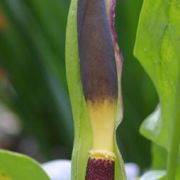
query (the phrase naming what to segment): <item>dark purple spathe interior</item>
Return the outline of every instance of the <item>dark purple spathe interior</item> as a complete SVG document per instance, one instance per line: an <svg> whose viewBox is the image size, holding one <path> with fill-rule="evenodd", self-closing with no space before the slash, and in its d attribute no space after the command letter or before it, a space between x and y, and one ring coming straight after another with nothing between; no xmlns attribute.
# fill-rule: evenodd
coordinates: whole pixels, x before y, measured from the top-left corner
<svg viewBox="0 0 180 180"><path fill-rule="evenodd" d="M115 52L118 51L117 41L116 34L114 28L114 20L115 10L114 12L115 1L113 1L110 14L111 14L111 23L109 20L106 6L104 0L78 0L78 16L77 22L79 54L80 60L80 66L82 83L85 97L91 101L97 101L107 99L117 99L118 93L118 85Z"/></svg>

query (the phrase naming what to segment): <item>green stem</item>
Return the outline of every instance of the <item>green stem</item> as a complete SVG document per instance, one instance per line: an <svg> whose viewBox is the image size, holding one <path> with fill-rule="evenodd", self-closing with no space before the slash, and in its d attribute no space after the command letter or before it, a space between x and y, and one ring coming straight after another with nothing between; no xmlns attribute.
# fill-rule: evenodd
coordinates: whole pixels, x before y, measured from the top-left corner
<svg viewBox="0 0 180 180"><path fill-rule="evenodd" d="M180 141L180 133L179 129L180 125L180 77L179 79L177 89L177 96L174 109L174 113L173 117L171 130L170 135L169 151L167 165L167 180L175 180L176 172L177 165L178 161L179 145Z"/></svg>

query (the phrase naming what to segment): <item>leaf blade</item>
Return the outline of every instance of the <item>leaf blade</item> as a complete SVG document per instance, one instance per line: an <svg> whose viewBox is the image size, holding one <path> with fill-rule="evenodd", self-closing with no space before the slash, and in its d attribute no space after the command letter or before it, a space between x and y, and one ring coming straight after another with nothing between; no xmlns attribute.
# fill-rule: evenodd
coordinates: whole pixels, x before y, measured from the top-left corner
<svg viewBox="0 0 180 180"><path fill-rule="evenodd" d="M176 11L176 17L179 18L174 18L173 12L177 9L176 1L172 0L171 2L158 0L159 1L144 1L143 7L141 12L138 30L136 40L134 52L135 55L151 78L155 85L157 91L159 95L160 105L162 113L161 114L161 120L157 121L158 125L159 133L155 134L152 132L147 135L144 132L150 131L147 126L142 126L141 131L146 137L152 140L158 144L168 149L169 143L168 134L167 132L169 128L170 124L170 120L172 115L174 102L175 101L176 87L178 77L179 69L179 53L177 53L177 47L179 52L179 46L174 43L179 35L180 35L178 31L180 27L178 23L179 19L180 11ZM177 32L174 35L173 32Z"/></svg>
<svg viewBox="0 0 180 180"><path fill-rule="evenodd" d="M14 153L9 151L0 150L0 179L3 178L3 174L5 179L6 178L7 178L15 180L23 180L25 179L30 180L32 179L37 180L41 179L42 180L50 180L50 179L37 162L26 156L18 153Z"/></svg>

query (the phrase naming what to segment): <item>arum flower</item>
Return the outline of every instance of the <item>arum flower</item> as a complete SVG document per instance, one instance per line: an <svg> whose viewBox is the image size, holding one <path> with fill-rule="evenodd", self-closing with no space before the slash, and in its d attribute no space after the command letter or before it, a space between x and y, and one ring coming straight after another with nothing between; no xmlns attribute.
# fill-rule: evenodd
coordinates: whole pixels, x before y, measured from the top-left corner
<svg viewBox="0 0 180 180"><path fill-rule="evenodd" d="M118 46L114 27L115 9L115 0L72 0L67 29L66 63L68 83L72 106L75 123L75 144L73 156L76 156L74 162L77 172L79 167L87 168L79 177L88 180L112 180L120 178L125 180L123 165L123 163L118 161L120 157L117 148L115 134L116 129L122 117L121 92L121 87L120 83L121 79L122 59ZM81 98L75 97L74 90L79 90L84 100L81 107L77 107L80 105L77 101L81 101ZM88 129L91 129L91 133L88 132L80 133L83 126L88 124ZM84 123L82 118L78 115L82 113L82 107L85 108L84 111L88 117L84 117ZM83 136L87 136L87 145L83 147L80 147L83 142ZM72 178L77 179L79 173L72 172ZM84 157L77 157L80 151L86 154ZM74 48L73 52L69 49L70 45ZM76 88L73 86L80 86L81 88ZM76 161L80 160L81 164ZM75 27L75 31L71 29ZM73 68L69 66L74 66Z"/></svg>

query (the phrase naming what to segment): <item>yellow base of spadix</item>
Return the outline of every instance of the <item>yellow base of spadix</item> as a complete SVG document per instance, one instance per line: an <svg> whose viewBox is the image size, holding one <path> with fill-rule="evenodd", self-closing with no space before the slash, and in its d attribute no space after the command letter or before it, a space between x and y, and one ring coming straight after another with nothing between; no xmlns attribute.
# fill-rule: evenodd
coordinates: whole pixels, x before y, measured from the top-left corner
<svg viewBox="0 0 180 180"><path fill-rule="evenodd" d="M93 139L93 144L92 151L98 151L100 150L108 152L113 152L113 143L114 129L115 131L114 125L115 123L114 122L116 111L116 107L117 105L115 100L103 100L105 101L100 101L94 102L88 101L88 106L91 124L92 125Z"/></svg>

